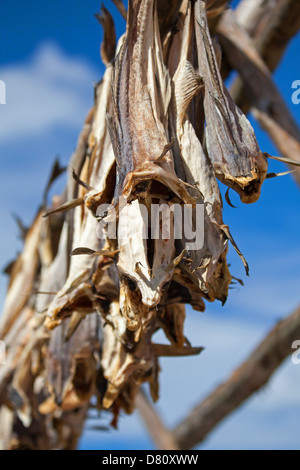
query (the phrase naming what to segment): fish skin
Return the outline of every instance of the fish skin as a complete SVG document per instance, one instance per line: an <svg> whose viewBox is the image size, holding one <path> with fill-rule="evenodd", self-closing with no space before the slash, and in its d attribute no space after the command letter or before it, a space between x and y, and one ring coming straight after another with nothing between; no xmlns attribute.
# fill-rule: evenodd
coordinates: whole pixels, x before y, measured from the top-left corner
<svg viewBox="0 0 300 470"><path fill-rule="evenodd" d="M240 196L242 203L253 203L259 199L262 185L266 177L268 165L266 157L260 150L253 128L246 117L234 102L225 86L221 77L215 52L209 31L206 14L205 1L197 0L195 4L195 27L198 49L199 72L204 81L205 87L204 105L207 125L206 136L208 153L216 175L219 180L236 191Z"/></svg>
<svg viewBox="0 0 300 470"><path fill-rule="evenodd" d="M114 107L112 115L107 116L111 137L117 162L117 183L115 199L122 195L128 198L133 197L137 186L142 182L148 191L151 181L158 180L176 194L186 203L194 203L193 199L175 173L173 157L171 148L161 160L160 157L170 141L167 126L167 115L171 97L171 84L169 75L163 63L156 12L153 0L132 0L129 5L127 30L123 45L116 60L114 71L113 86L113 97Z"/></svg>
<svg viewBox="0 0 300 470"><path fill-rule="evenodd" d="M189 278L191 283L198 287L204 297L211 301L217 299L223 301L227 298L231 277L227 266L226 257L228 242L227 238L223 230L222 199L214 171L192 124L196 119L196 107L190 106L191 98L196 98L201 89L201 84L196 78L197 72L189 61L190 57L189 52L194 33L193 14L193 7L189 4L182 35L182 45L179 63L173 78L174 87L173 102L173 124L176 129L179 154L176 159L176 167L179 168L184 180L198 189L197 204L204 204L204 219L203 223L204 237L204 244L200 249L189 251L186 257L190 259L190 264L184 263L179 264L184 279ZM223 267L222 272L226 273L226 276L219 276L216 272L220 265L220 258ZM186 83L194 84L194 87L187 87ZM193 89L194 97L190 96Z"/></svg>

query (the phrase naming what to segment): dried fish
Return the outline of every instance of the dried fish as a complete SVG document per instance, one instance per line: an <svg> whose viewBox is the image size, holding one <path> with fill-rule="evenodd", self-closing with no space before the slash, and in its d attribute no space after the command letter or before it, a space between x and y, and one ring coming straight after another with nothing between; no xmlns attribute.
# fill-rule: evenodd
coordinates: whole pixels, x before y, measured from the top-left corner
<svg viewBox="0 0 300 470"><path fill-rule="evenodd" d="M138 197L139 189L142 185L148 195L153 180L159 181L186 203L193 203L193 199L186 190L185 186L175 174L173 158L171 149L160 159L170 141L167 125L167 116L171 95L171 86L169 74L163 63L156 12L153 0L132 0L129 4L127 31L123 46L116 60L114 73L113 88L114 107L113 115L108 117L109 126L117 162L117 177L116 197L122 196L128 199Z"/></svg>
<svg viewBox="0 0 300 470"><path fill-rule="evenodd" d="M237 191L243 203L251 203L257 201L260 196L261 187L265 179L268 167L266 157L260 150L252 126L236 105L225 87L219 71L218 63L208 27L205 1L197 0L195 4L195 28L197 40L198 51L199 73L203 78L205 86L205 96L204 103L207 126L206 135L208 153L217 177L226 185Z"/></svg>
<svg viewBox="0 0 300 470"><path fill-rule="evenodd" d="M66 168L61 166L58 158L57 158L54 163L48 182L44 191L43 200L44 206L48 205L47 204L47 199L49 191L52 185L57 178L66 171Z"/></svg>
<svg viewBox="0 0 300 470"><path fill-rule="evenodd" d="M188 115L187 111L192 99L198 94L203 84L193 66L188 60L189 45L191 41L193 32L192 15L191 5L188 10L183 34L181 55L179 64L173 79L174 83L174 111L176 118L176 131L178 139L180 156L176 160L181 169L185 181L192 185L196 185L200 192L197 203L203 206L204 212L201 226L204 233L204 243L199 249L187 252L191 262L190 267L184 269L185 275L190 277L191 281L197 284L204 294L208 295L208 283L214 274L220 258L227 246L227 238L224 233L222 215L222 200L214 172L190 121L192 110ZM224 284L220 294L214 289L215 297L223 301L231 281L230 275L223 278Z"/></svg>
<svg viewBox="0 0 300 470"><path fill-rule="evenodd" d="M65 170L56 160L44 194L43 205L28 232L24 233L24 252L8 267L9 287L1 320L0 337L7 345L7 363L0 368L0 449L74 449L90 407L112 413L112 426L116 426L121 409L130 414L135 406L135 398L142 384L148 382L153 400L159 397L159 356L178 357L201 353L204 348L192 346L184 335L185 304L202 313L205 309L205 301L226 301L231 284L244 282L231 275L227 261L229 241L240 256L248 275L249 267L223 219L223 205L217 179L229 186L224 199L233 207L229 197L229 188L233 188L245 203L257 201L264 180L281 174L267 174L267 158L274 158L292 165L296 162L260 152L252 126L232 100L223 83L220 72L222 52L217 41L210 36L209 26L213 27L226 6L226 0L171 0L129 0L128 16L122 1L113 0L123 17L128 18L126 32L117 45L113 20L105 6L97 16L104 30L101 56L106 68L103 78L95 87L95 103L86 120L68 169L67 187L62 196L53 196L52 207L45 209L51 183ZM152 337L161 328L170 344L157 344Z"/></svg>
<svg viewBox="0 0 300 470"><path fill-rule="evenodd" d="M101 57L104 64L107 65L112 62L115 56L116 46L116 36L113 18L107 9L102 5L100 14L96 14L95 16L99 22L102 26L104 31L104 37L103 41L101 45Z"/></svg>
<svg viewBox="0 0 300 470"><path fill-rule="evenodd" d="M78 401L74 400L74 409L84 402L88 402L94 392L97 364L97 357L100 358L100 344L99 319L97 314L90 314L82 323L81 327L75 330L72 336L68 339L68 331L72 320L68 319L61 325L53 331L47 352L46 367L47 380L53 395L54 401L59 408L65 409L65 400L73 389ZM49 398L46 404L50 405ZM70 405L66 405L70 410Z"/></svg>

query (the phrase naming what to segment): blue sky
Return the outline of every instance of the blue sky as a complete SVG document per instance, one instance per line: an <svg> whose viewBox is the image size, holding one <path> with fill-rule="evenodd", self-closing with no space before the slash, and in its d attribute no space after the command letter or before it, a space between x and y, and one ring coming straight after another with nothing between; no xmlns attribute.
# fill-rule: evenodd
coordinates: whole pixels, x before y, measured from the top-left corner
<svg viewBox="0 0 300 470"><path fill-rule="evenodd" d="M17 237L17 228L10 214L18 213L26 224L30 224L41 199L42 193L54 158L57 154L66 165L76 145L77 137L85 117L93 101L93 84L101 78L104 70L100 60L99 49L102 33L94 15L100 5L99 1L89 0L40 2L36 0L19 1L13 0L0 0L0 38L1 42L0 79L7 83L7 105L0 105L0 205L1 221L0 244L0 265L4 266L23 247ZM204 315L188 310L186 334L195 345L205 346L206 350L200 357L189 359L166 359L161 362L161 398L157 407L168 426L173 426L202 398L227 377L230 373L250 352L279 319L289 314L300 302L299 190L290 175L265 182L259 203L249 206L242 205L232 192L232 200L239 208L233 209L225 205L224 217L250 265L250 278L246 278L240 260L231 249L230 256L233 274L245 280L245 286L232 291L225 308L218 304L208 304ZM294 366L289 359L276 374L270 384L218 427L200 448L206 449L300 449L297 417L300 412L300 366ZM80 444L81 448L116 449L152 449L152 444L136 413L130 417L122 417L119 430L106 433L86 430ZM299 55L300 39L299 34L291 44L284 59L275 75L275 79L294 116L300 125L300 107L292 104L292 82L300 79ZM264 133L254 124L262 150L276 155L277 151ZM118 36L126 26L110 0L104 2L116 19ZM0 275L0 297L3 302L6 286L6 278ZM282 164L270 162L271 171L285 170ZM107 422L107 416L102 416L100 422ZM55 189L62 188L63 180Z"/></svg>

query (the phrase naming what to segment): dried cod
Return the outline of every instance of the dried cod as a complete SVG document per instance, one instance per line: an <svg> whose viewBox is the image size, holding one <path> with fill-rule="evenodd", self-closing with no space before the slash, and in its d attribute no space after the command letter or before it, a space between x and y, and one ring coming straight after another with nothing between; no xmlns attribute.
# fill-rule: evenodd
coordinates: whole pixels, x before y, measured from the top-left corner
<svg viewBox="0 0 300 470"><path fill-rule="evenodd" d="M205 86L205 95L204 104L207 127L206 133L208 153L213 165L216 176L225 184L237 191L244 203L251 203L259 199L261 187L266 177L268 167L265 155L260 151L253 128L245 116L236 105L232 99L224 84L218 67L218 63L208 27L205 1L197 0L195 4L195 26L197 41L199 72L203 78Z"/></svg>
<svg viewBox="0 0 300 470"><path fill-rule="evenodd" d="M95 103L86 120L68 169L67 186L62 196L54 197L50 208L45 211L50 185L64 170L56 161L44 194L43 205L29 231L24 233L23 253L7 269L10 281L0 327L0 339L7 343L7 363L0 368L0 449L75 449L91 403L101 412L108 411L113 415L112 424L116 427L120 410L133 412L137 392L143 383L148 383L153 400L159 397L159 356L175 357L201 353L202 347L193 347L184 335L185 303L201 312L205 310L205 300L225 302L232 279L227 262L229 240L249 269L223 220L223 206L217 179L237 191L244 203L253 202L259 198L261 186L267 174L266 154L261 154L251 125L232 100L223 83L219 69L221 58L220 48L210 34L209 28L225 8L226 1L216 0L204 1L129 0L128 15L122 2L113 0L123 17L128 19L126 32L117 45L113 19L105 7L97 17L105 32L100 53L106 69L103 79L95 86ZM185 230L178 237L178 213L185 228L197 236L203 231L200 246L193 246ZM161 328L170 344L156 344L152 337ZM195 232L198 212L202 218Z"/></svg>

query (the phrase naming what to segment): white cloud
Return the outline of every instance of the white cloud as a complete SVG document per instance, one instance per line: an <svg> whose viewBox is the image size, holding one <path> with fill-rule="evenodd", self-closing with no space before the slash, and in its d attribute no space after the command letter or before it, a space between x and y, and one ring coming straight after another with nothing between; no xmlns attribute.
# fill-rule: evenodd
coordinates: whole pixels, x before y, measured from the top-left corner
<svg viewBox="0 0 300 470"><path fill-rule="evenodd" d="M299 303L299 287L300 277L296 270L290 273L289 277L281 278L279 273L274 273L269 271L269 278L268 271L264 270L261 274L250 280L247 279L244 287L238 288L239 290L231 293L230 302L231 306L236 310L252 314L258 314L261 316L267 316L275 321L284 315L290 313L296 308Z"/></svg>
<svg viewBox="0 0 300 470"><path fill-rule="evenodd" d="M85 61L67 56L55 45L47 43L40 46L28 62L11 66L0 68L0 77L6 84L6 100L7 104L0 107L0 141L4 141L26 137L36 136L59 126L63 128L77 128L82 121L92 103L93 91L93 82L98 79L96 71Z"/></svg>

